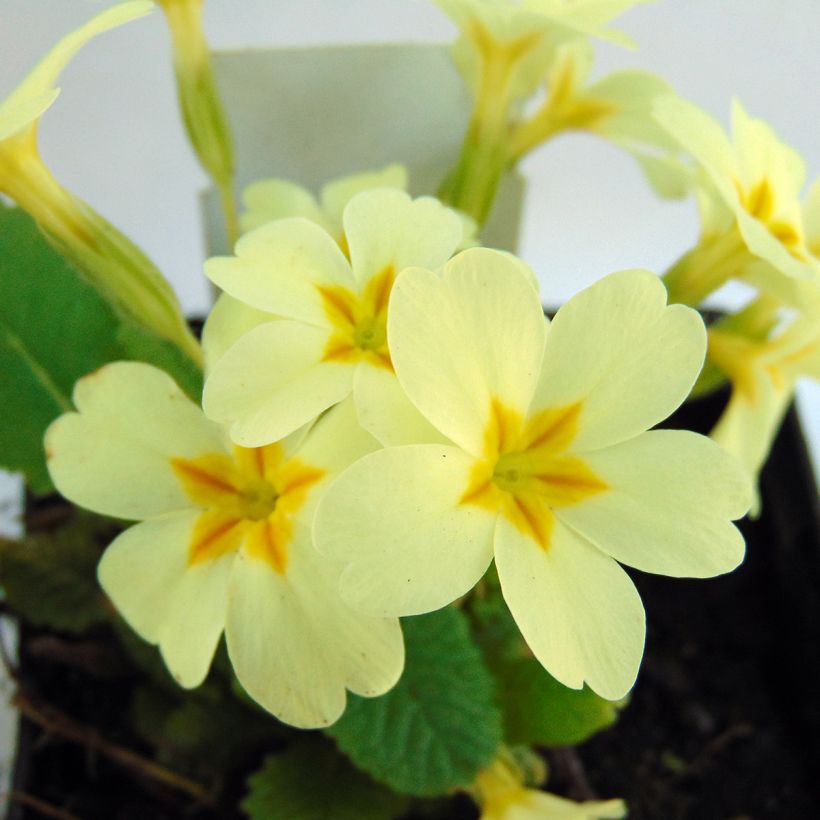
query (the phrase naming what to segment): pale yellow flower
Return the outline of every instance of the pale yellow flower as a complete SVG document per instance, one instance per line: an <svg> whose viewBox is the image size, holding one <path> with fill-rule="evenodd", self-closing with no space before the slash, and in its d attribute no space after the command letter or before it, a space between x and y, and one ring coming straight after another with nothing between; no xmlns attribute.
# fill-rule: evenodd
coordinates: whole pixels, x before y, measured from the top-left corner
<svg viewBox="0 0 820 820"><path fill-rule="evenodd" d="M475 103L459 159L439 189L439 196L446 202L470 215L480 226L488 216L501 178L524 152L553 135L555 109L532 123L516 124L525 101L548 79L561 48L592 36L605 36L623 42L623 37L605 27L614 17L642 0L437 0L437 4L450 16L459 28L459 36L453 48L453 56L475 98ZM602 103L609 109L609 100L577 101L572 107L576 121L590 122L590 115L600 113ZM561 115L569 115L564 106Z"/></svg>
<svg viewBox="0 0 820 820"><path fill-rule="evenodd" d="M731 521L748 511L750 485L739 463L707 438L687 431L648 430L671 413L688 395L706 355L706 332L698 313L681 305L667 306L663 284L649 272L629 271L611 275L572 298L548 324L530 280L511 257L482 248L462 252L445 266L443 276L417 268L403 271L393 288L387 334L398 380L419 412L450 444L424 443L388 448L364 457L334 481L318 507L313 536L320 551L348 564L341 577L342 596L354 606L373 615L410 615L437 609L470 591L494 558L505 599L532 652L554 677L571 688L587 684L605 698L620 699L634 683L643 649L644 612L636 590L618 562L670 576L708 577L732 570L743 559L743 539Z"/></svg>
<svg viewBox="0 0 820 820"><path fill-rule="evenodd" d="M361 172L337 178L323 186L318 198L310 191L299 184L280 178L259 180L246 187L242 197L245 209L240 218L242 231L247 232L275 219L300 216L310 220L324 229L335 238L342 249L348 249L343 227L343 215L345 207L356 194L374 188L393 188L401 190L407 190L407 171L402 165L394 164L379 170Z"/></svg>
<svg viewBox="0 0 820 820"><path fill-rule="evenodd" d="M343 211L352 197L363 191L373 188L385 187L405 190L407 186L407 171L402 165L391 165L377 171L368 171L335 179L324 186L318 199L304 187L285 179L265 179L251 184L244 190L243 199L246 210L240 215L240 224L243 234L278 218L303 217L322 227L336 239L343 252L349 252L342 224ZM206 370L210 371L218 359L243 335L258 325L272 320L276 316L268 312L258 310L226 294L222 294L210 314L203 330L202 340Z"/></svg>
<svg viewBox="0 0 820 820"><path fill-rule="evenodd" d="M701 194L703 232L699 245L679 262L666 278L673 299L695 305L730 278L746 278L762 289L779 292L782 278L820 282L820 264L809 251L799 196L805 177L804 163L796 152L780 140L765 122L749 117L739 102L734 102L732 114L733 134L731 142L717 122L692 103L676 97L658 99L655 105L655 118L698 163L706 179Z"/></svg>
<svg viewBox="0 0 820 820"><path fill-rule="evenodd" d="M785 413L793 397L797 378L804 377L820 380L820 311L815 307L814 311L793 320L786 328L775 333L771 338L759 342L731 332L715 329L709 331L709 357L730 380L732 385L731 399L710 436L743 463L755 484L768 455ZM760 510L760 499L756 497L752 508L755 515ZM820 298L820 286L814 294L815 306Z"/></svg>
<svg viewBox="0 0 820 820"><path fill-rule="evenodd" d="M0 105L0 191L13 199L35 219L46 235L113 304L120 312L180 346L195 361L199 363L201 356L198 344L189 331L175 295L163 276L138 248L99 215L61 186L42 162L37 145L37 132L40 118L58 96L57 80L65 66L86 42L101 33L147 14L154 6L149 0L131 0L108 9L63 38Z"/></svg>
<svg viewBox="0 0 820 820"><path fill-rule="evenodd" d="M499 759L478 775L475 788L481 807L480 820L618 820L627 816L626 806L622 800L590 801L579 803L542 791L525 787L519 774L503 759Z"/></svg>
<svg viewBox="0 0 820 820"><path fill-rule="evenodd" d="M607 24L624 11L649 0L522 0L433 0L459 26L459 38L454 47L454 57L468 85L477 95L488 73L505 69L510 99L518 99L529 96L543 80L558 46L568 40L589 35L607 38L628 46L632 42L621 33L606 28Z"/></svg>
<svg viewBox="0 0 820 820"><path fill-rule="evenodd" d="M166 374L146 364L118 362L79 380L73 393L77 412L61 416L47 431L45 443L50 473L57 489L72 502L102 514L141 522L121 533L107 549L99 566L100 584L134 630L148 642L158 645L169 671L182 686L195 687L204 679L223 630L232 664L243 687L262 706L288 724L308 728L330 725L343 713L346 689L367 697L384 693L397 681L403 666L403 644L398 620L365 617L351 610L336 591L340 566L316 553L309 530L317 498L333 474L379 445L357 425L351 402L341 405L310 426L277 443L260 448L233 447L219 426L209 421Z"/></svg>
<svg viewBox="0 0 820 820"><path fill-rule="evenodd" d="M577 39L561 46L556 53L546 79L546 97L536 111L511 127L510 154L513 160L518 160L539 145L566 131L586 131L597 134L629 151L643 167L650 181L664 195L683 195L688 185L681 185L681 164L676 155L679 149L675 140L651 116L654 100L672 93L670 86L658 77L647 72L632 70L615 72L593 83L588 82L593 60L593 48L586 39Z"/></svg>
<svg viewBox="0 0 820 820"><path fill-rule="evenodd" d="M258 310L282 317L257 326L240 337L217 361L206 380L203 405L208 416L229 426L231 439L245 446L259 446L283 437L352 393L362 425L382 442L396 443L411 430L430 427L407 400L395 377L386 332L390 294L394 279L404 267L419 264L436 268L450 257L463 239L463 219L429 196L413 200L402 191L382 188L359 193L345 206L343 222L350 255L343 253L334 237L305 217L272 221L248 233L236 245L236 256L213 258L206 263L206 275L231 296Z"/></svg>

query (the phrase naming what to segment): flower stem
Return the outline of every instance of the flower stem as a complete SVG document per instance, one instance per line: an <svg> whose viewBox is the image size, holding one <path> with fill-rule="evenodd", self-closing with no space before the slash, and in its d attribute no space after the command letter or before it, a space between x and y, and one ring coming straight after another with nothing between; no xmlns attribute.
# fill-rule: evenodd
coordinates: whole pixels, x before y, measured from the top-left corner
<svg viewBox="0 0 820 820"><path fill-rule="evenodd" d="M0 150L0 189L33 217L48 239L111 304L120 315L129 318L161 337L174 343L199 367L202 363L201 347L190 331L173 290L158 269L136 245L87 205L61 186L46 168L32 143Z"/></svg>
<svg viewBox="0 0 820 820"><path fill-rule="evenodd" d="M740 272L742 268L749 260L749 253L737 227L735 226L723 234L702 238L698 245L681 257L662 277L667 289L669 302L683 304L696 307L708 296Z"/></svg>
<svg viewBox="0 0 820 820"><path fill-rule="evenodd" d="M239 237L239 231L233 187L235 167L233 143L230 127L216 83L210 52L204 33L202 17L203 0L158 0L167 20L173 46L173 58L178 96L183 122L191 144L203 168L211 177L219 192L229 242L233 245Z"/></svg>
<svg viewBox="0 0 820 820"><path fill-rule="evenodd" d="M510 165L509 144L510 116L510 88L511 58L506 51L500 50L489 56L484 66L478 96L465 137L459 159L440 187L438 195L441 200L469 215L480 225L484 224L490 212L501 180Z"/></svg>

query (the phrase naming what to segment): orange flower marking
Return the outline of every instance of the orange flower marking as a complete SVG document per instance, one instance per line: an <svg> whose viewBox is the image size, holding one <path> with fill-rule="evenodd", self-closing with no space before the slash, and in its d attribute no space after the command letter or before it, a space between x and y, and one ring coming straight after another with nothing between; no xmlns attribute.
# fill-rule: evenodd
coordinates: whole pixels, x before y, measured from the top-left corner
<svg viewBox="0 0 820 820"><path fill-rule="evenodd" d="M295 515L305 502L310 491L325 475L325 471L305 464L296 459L286 459L279 443L257 448L235 447L233 458L226 454L210 454L194 459L174 458L171 462L174 471L190 499L203 510L194 527L189 550L189 563L193 564L218 558L230 552L234 552L243 544L250 555L266 561L281 575L287 570L288 547L292 539Z"/></svg>
<svg viewBox="0 0 820 820"><path fill-rule="evenodd" d="M334 331L324 351L323 361L354 362L367 361L376 366L393 370L387 343L386 323L388 302L395 276L395 269L390 265L368 281L362 294L356 294L342 286L322 286L318 288L327 317L333 323Z"/></svg>
<svg viewBox="0 0 820 820"><path fill-rule="evenodd" d="M460 502L476 504L501 513L522 532L530 536L544 549L548 549L553 525L553 509L581 502L592 495L605 491L608 487L579 457L566 453L577 434L581 402L563 407L545 409L524 423L520 414L493 398L484 439L484 457L474 466L468 487Z"/></svg>

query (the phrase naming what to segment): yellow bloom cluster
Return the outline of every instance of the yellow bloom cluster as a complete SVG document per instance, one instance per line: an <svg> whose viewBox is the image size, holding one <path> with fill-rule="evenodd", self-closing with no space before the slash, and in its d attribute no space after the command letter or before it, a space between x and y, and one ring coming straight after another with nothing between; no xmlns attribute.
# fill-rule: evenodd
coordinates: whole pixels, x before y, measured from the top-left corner
<svg viewBox="0 0 820 820"><path fill-rule="evenodd" d="M510 254L481 248L463 250L465 222L430 196L413 199L397 187L368 188L371 175L326 189L346 191L330 212L282 181L253 187L245 197L252 209L272 208L278 217L245 232L232 256L209 260L206 273L228 294L205 326L208 371L202 413L165 376L145 365L117 363L78 382L74 412L55 422L46 438L52 477L63 494L90 509L141 522L115 540L101 563L100 580L113 601L142 637L159 645L169 667L184 686L201 682L223 630L240 683L266 708L294 726L324 726L339 717L346 689L368 696L386 691L401 673L402 643L397 617L434 610L469 592L495 558L505 598L533 653L554 676L571 688L588 684L606 698L622 698L635 679L643 649L645 615L634 587L619 563L671 575L706 577L733 569L743 557L743 541L731 522L749 508L748 482L736 462L711 441L692 432L646 431L682 403L699 373L707 343L702 321L690 307L667 305L662 282L643 270L613 274L569 301L550 324L543 315L533 271ZM282 198L300 203L300 216L283 216ZM398 170L386 169L389 182L402 183Z"/></svg>
<svg viewBox="0 0 820 820"><path fill-rule="evenodd" d="M461 31L456 54L477 102L462 161L444 188L445 199L483 220L497 176L538 143L569 129L593 130L643 157L644 148L688 154L695 165L669 164L665 189L696 188L703 215L702 239L662 280L642 269L615 272L573 297L550 322L544 317L534 271L511 254L476 246L475 223L437 198L409 196L405 169L393 166L334 181L317 196L284 179L263 180L246 189L234 253L208 260L205 273L223 292L203 331L206 381L201 407L188 400L168 376L146 364L115 362L76 383L73 411L53 422L45 441L53 482L66 497L97 512L136 522L109 546L98 573L106 593L137 632L158 648L181 686L196 686L204 679L222 634L239 681L253 698L283 721L301 727L327 727L343 713L347 691L375 697L396 684L405 662L399 617L433 611L469 594L494 560L505 601L534 656L561 683L620 700L635 682L643 651L646 621L639 595L622 565L677 577L708 577L730 571L743 560L744 542L733 523L752 505L751 485L800 374L820 377L820 185L801 203L802 161L736 103L732 142L712 120L651 75L624 72L590 84L590 35L624 40L605 27L636 0L439 0ZM35 143L37 119L55 98L54 80L71 53L96 32L146 12L146 3L131 2L105 14L68 39L0 109L0 184L21 201L27 194L14 182L40 168ZM619 817L619 801L579 806L528 790L500 764L484 771L476 785L487 817ZM733 396L711 439L690 432L653 429L687 399L708 353L710 365L732 381ZM743 279L759 291L747 309L706 329L694 306L730 277ZM216 178L230 185L232 159L211 112L190 108L189 124L211 117L212 139L199 153ZM49 222L42 226L66 244L81 225ZM202 4L161 1L174 29L177 16ZM525 119L521 104L543 84L544 103ZM72 202L48 181L55 202ZM179 52L193 48L177 30Z"/></svg>
<svg viewBox="0 0 820 820"><path fill-rule="evenodd" d="M618 71L594 83L587 83L593 59L590 37L603 38L628 46L632 43L624 34L605 27L622 12L648 0L523 0L434 0L460 29L452 54L475 98L475 106L459 161L441 188L440 197L482 222L487 218L501 176L532 149L566 131L587 130L617 143L636 157L654 184L677 146L650 115L653 100L671 93L669 86L656 76L640 71ZM533 114L523 115L524 105L542 88L545 97Z"/></svg>

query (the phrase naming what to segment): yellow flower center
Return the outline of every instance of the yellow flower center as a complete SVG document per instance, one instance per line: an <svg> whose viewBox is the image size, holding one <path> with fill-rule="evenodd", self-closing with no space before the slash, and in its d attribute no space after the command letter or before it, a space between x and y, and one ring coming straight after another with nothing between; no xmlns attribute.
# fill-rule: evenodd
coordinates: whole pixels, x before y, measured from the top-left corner
<svg viewBox="0 0 820 820"><path fill-rule="evenodd" d="M787 331L773 339L757 342L736 334L712 328L708 331L709 357L731 380L734 388L740 392L750 404L757 405L762 399L757 374L763 374L777 393L785 390L796 375L801 373L816 352L820 343L820 334L796 344L792 335Z"/></svg>
<svg viewBox="0 0 820 820"><path fill-rule="evenodd" d="M324 286L319 288L325 312L334 329L324 352L323 361L355 362L367 361L375 366L393 370L388 348L386 327L389 298L395 276L394 266L389 266L369 280L362 294L357 294L342 286Z"/></svg>
<svg viewBox="0 0 820 820"><path fill-rule="evenodd" d="M468 487L460 502L476 504L500 513L522 532L531 537L544 549L548 549L553 525L553 509L578 503L595 494L605 491L608 487L579 457L566 453L576 435L581 407L580 401L564 407L546 409L524 422L520 414L495 399L491 402L489 421L484 436L484 455L473 467Z"/></svg>
<svg viewBox="0 0 820 820"><path fill-rule="evenodd" d="M743 209L764 224L773 237L780 241L791 255L801 261L807 261L804 245L802 226L799 222L780 218L777 214L775 191L768 178L764 178L748 188L744 188L740 181L735 183Z"/></svg>
<svg viewBox="0 0 820 820"><path fill-rule="evenodd" d="M209 454L193 459L175 458L171 460L172 468L192 502L203 510L194 527L189 548L189 565L215 559L240 548L243 543L248 554L267 562L279 573L284 574L288 564L288 548L293 537L294 517L305 501L312 487L325 476L325 472L294 459L285 459L279 443L257 448L235 447L233 457L226 454Z"/></svg>

